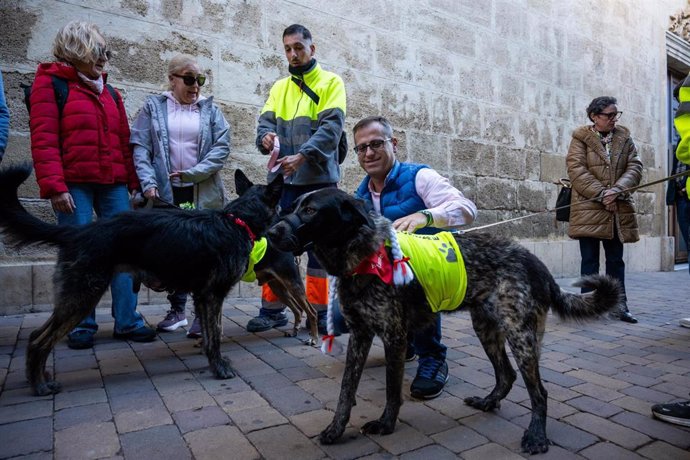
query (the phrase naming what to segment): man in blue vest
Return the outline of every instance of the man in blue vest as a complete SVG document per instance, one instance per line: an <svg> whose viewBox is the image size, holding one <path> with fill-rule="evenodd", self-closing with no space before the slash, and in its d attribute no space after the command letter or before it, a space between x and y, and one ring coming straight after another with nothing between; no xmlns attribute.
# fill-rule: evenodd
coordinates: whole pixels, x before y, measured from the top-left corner
<svg viewBox="0 0 690 460"><path fill-rule="evenodd" d="M382 117L376 116L362 119L353 128L355 148L360 166L367 174L357 190L356 195L372 204L377 211L392 221L395 230L422 233L436 233L444 229L456 228L473 222L477 212L475 204L467 198L444 177L426 165L402 162L396 159L398 141L388 120ZM411 395L416 398L431 399L439 395L448 379L448 369L446 361L446 348L441 342L441 320L438 314L436 324L428 329L415 332L411 339L412 348L408 352L408 359L412 360L415 352L419 357L418 371L411 385Z"/></svg>

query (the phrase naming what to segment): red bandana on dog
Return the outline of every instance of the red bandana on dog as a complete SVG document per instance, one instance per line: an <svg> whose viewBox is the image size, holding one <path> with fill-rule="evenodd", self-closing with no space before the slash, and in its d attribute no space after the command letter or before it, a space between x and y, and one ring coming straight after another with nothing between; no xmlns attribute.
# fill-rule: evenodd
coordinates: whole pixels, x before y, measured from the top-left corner
<svg viewBox="0 0 690 460"><path fill-rule="evenodd" d="M391 285L393 282L393 272L391 263L386 250L385 244L381 244L378 250L366 258L353 270L353 274L369 274L377 276L387 284Z"/></svg>

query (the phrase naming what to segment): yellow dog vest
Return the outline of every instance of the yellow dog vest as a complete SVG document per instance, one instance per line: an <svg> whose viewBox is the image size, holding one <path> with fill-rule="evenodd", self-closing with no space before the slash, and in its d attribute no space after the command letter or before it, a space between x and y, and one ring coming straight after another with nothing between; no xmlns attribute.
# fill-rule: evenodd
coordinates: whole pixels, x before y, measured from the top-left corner
<svg viewBox="0 0 690 460"><path fill-rule="evenodd" d="M431 235L422 235L399 232L397 238L404 255L409 258L409 263L417 279L423 287L427 301L434 312L456 309L464 299L467 287L467 276L463 258L453 234L449 232L442 232Z"/></svg>
<svg viewBox="0 0 690 460"><path fill-rule="evenodd" d="M252 250L249 256L248 266L246 271L241 280L247 282L254 282L256 279L256 274L254 270L254 266L263 258L266 252L267 248L267 240L264 236L255 242Z"/></svg>

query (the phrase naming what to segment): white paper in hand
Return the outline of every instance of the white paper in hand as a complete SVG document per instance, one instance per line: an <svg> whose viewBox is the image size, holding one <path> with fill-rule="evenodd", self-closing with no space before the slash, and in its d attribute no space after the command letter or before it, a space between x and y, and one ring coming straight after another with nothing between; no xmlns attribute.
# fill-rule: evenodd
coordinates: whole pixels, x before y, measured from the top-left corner
<svg viewBox="0 0 690 460"><path fill-rule="evenodd" d="M271 172L276 172L280 169L281 165L277 161L280 150L280 145L278 136L276 135L274 138L274 145L267 165L267 169Z"/></svg>

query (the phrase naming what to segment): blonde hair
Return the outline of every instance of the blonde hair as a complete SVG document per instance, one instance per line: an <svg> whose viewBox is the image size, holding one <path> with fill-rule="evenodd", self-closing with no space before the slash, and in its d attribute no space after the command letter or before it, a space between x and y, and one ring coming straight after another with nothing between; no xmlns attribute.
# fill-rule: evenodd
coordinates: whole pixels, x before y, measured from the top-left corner
<svg viewBox="0 0 690 460"><path fill-rule="evenodd" d="M172 89L172 86L170 82L170 78L173 74L177 74L185 68L189 66L195 66L199 69L199 73L203 73L203 71L199 64L197 60L194 56L187 54L176 54L170 61L168 65L168 89Z"/></svg>
<svg viewBox="0 0 690 460"><path fill-rule="evenodd" d="M97 49L99 48L99 43L98 38L105 40L98 27L94 24L75 20L64 26L58 33L55 38L52 51L54 56L60 61L74 64L75 62L89 64L94 64L98 59Z"/></svg>

